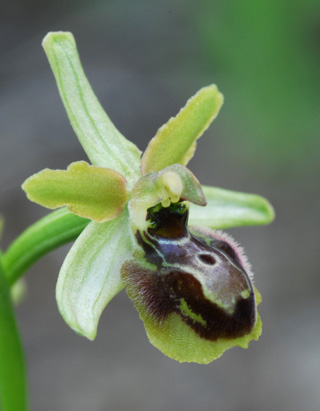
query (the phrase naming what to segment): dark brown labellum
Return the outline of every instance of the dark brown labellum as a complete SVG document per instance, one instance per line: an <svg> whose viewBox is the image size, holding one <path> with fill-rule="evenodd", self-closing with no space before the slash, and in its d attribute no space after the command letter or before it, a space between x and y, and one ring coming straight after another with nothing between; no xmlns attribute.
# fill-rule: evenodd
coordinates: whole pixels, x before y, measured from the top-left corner
<svg viewBox="0 0 320 411"><path fill-rule="evenodd" d="M256 318L256 308L254 292L246 267L246 263L241 252L229 237L219 232L197 228L188 228L187 224L188 216L188 209L183 202L164 208L159 205L148 210L147 218L150 222L147 232L136 231L136 239L144 253L143 259L132 260L125 263L122 269L122 273L128 293L139 309L146 309L156 322L163 322L171 313L175 313L199 335L203 338L214 341L220 338L230 339L240 337L251 332L255 324Z"/></svg>

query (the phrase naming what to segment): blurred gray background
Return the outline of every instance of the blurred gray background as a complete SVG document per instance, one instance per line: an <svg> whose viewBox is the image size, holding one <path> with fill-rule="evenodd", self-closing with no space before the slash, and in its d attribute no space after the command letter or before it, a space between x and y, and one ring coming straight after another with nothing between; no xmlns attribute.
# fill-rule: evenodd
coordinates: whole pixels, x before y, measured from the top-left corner
<svg viewBox="0 0 320 411"><path fill-rule="evenodd" d="M4 249L23 229L47 213L44 209L27 201L20 187L25 178L45 167L65 168L71 161L87 159L71 128L59 98L52 74L40 44L47 31L68 30L75 35L86 73L108 114L123 134L143 149L159 127L180 109L188 98L204 85L216 83L225 96L225 104L218 118L200 141L190 168L202 183L266 196L275 207L277 218L271 226L228 230L244 246L255 273L255 282L263 297L260 312L264 323L263 336L246 350L235 348L210 365L180 364L165 357L148 342L141 322L131 303L123 292L112 301L102 316L97 339L90 342L78 336L65 325L57 310L54 285L68 246L58 250L38 262L27 274L28 296L17 310L27 357L32 411L105 411L212 410L219 411L320 410L320 325L319 224L320 192L319 188L320 28L320 4L318 0L293 1L219 0L180 1L166 0L93 0L1 1L0 28L0 123L1 127L0 174L0 211L7 221L1 245Z"/></svg>

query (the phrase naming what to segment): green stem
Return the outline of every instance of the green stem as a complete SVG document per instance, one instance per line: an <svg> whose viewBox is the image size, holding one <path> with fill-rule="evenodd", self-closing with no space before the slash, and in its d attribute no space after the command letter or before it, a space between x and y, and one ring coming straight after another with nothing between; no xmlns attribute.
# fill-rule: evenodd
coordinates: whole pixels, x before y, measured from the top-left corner
<svg viewBox="0 0 320 411"><path fill-rule="evenodd" d="M23 275L26 270L43 256L58 247L76 239L90 221L70 213L67 209L63 208L53 212L47 216L41 219L24 231L9 247L3 257L2 262L4 271L10 286L19 278Z"/></svg>
<svg viewBox="0 0 320 411"><path fill-rule="evenodd" d="M27 389L25 363L24 355L11 300L9 286L6 279L2 265L0 260L0 407L2 411L25 411L28 409L27 402Z"/></svg>

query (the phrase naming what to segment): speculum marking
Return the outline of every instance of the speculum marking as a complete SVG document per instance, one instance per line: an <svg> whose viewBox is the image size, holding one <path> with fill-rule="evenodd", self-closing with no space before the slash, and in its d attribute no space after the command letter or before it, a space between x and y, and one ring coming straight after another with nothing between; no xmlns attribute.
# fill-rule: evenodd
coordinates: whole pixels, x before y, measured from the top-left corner
<svg viewBox="0 0 320 411"><path fill-rule="evenodd" d="M256 308L253 288L249 278L231 245L219 239L215 240L212 235L208 235L208 241L191 233L187 228L188 210L177 205L173 208L159 208L148 213L154 219L147 232L141 233L137 230L136 237L139 245L143 248L145 261L150 264L145 266L137 261L129 261L124 264L122 274L130 296L139 306L143 305L156 322L163 322L171 313L175 313L199 335L203 338L214 341L219 338L232 339L248 334L253 329L256 319Z"/></svg>

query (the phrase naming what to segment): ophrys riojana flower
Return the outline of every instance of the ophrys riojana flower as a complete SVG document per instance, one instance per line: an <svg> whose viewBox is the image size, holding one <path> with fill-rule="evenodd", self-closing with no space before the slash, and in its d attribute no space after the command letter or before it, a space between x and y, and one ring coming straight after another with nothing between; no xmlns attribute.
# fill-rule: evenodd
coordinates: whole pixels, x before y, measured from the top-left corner
<svg viewBox="0 0 320 411"><path fill-rule="evenodd" d="M250 340L258 338L261 332L261 322L256 308L261 299L259 293L252 284L252 273L242 250L229 235L215 229L245 225L268 224L273 218L273 210L269 203L260 196L202 186L186 166L195 152L196 142L219 112L223 98L215 85L205 87L189 100L184 108L166 124L160 128L141 157L139 149L120 134L101 107L83 72L73 37L70 33L48 33L43 43L71 124L92 164L77 162L70 165L67 170L44 170L28 179L23 186L29 199L49 208L67 206L70 212L92 220L78 238L63 263L57 285L57 300L59 309L66 322L78 333L90 339L95 339L100 315L109 301L124 287L136 307L145 326L150 341L165 354L179 361L207 363L218 357L227 349L235 345L247 347Z"/></svg>

